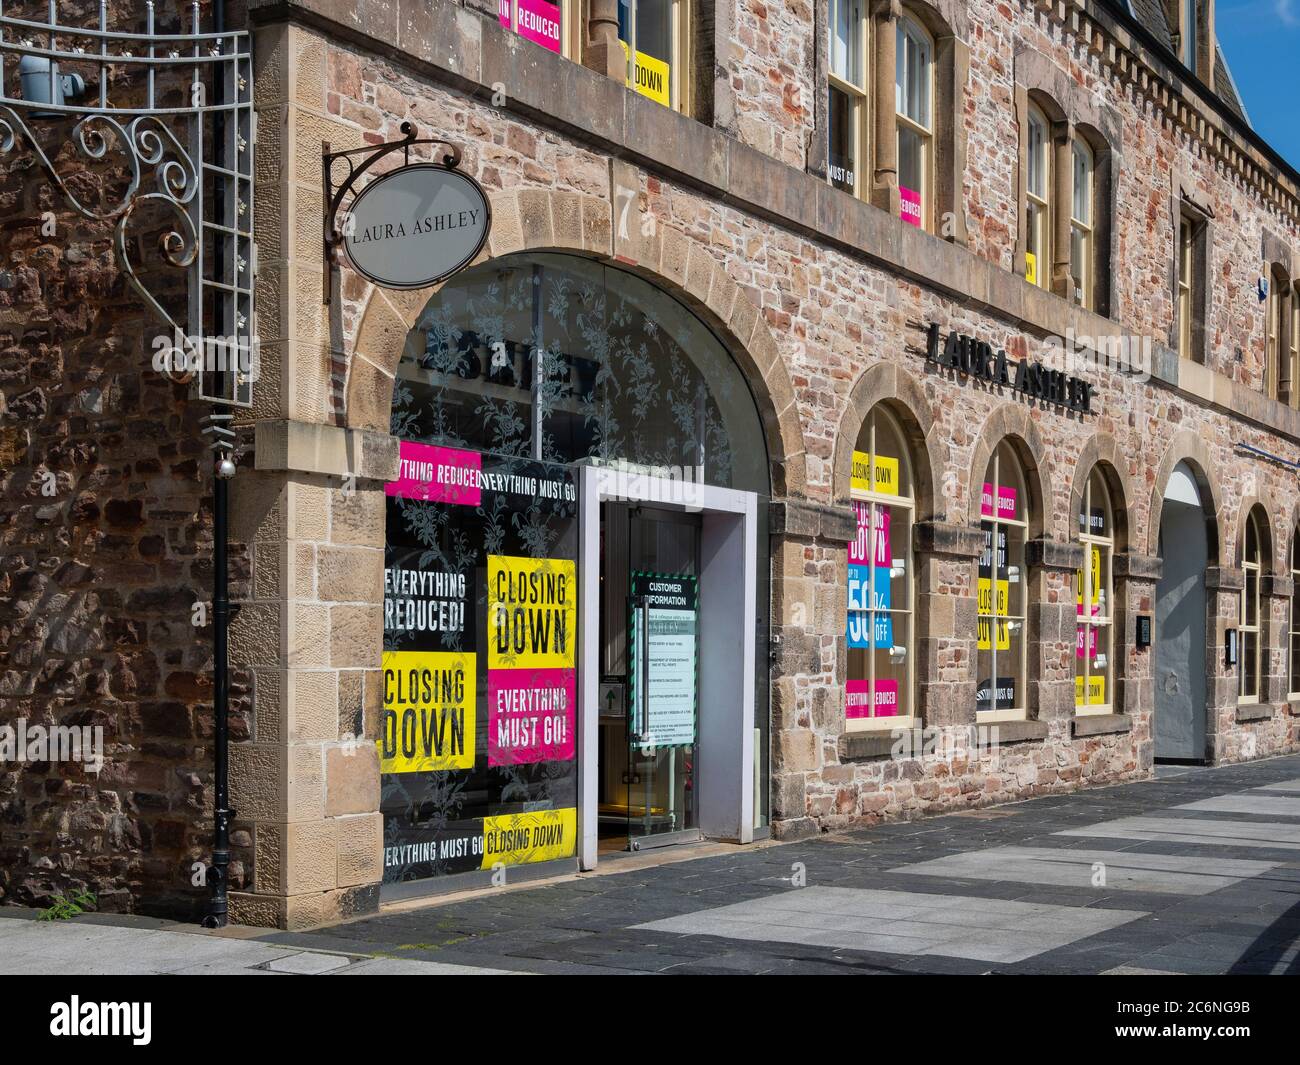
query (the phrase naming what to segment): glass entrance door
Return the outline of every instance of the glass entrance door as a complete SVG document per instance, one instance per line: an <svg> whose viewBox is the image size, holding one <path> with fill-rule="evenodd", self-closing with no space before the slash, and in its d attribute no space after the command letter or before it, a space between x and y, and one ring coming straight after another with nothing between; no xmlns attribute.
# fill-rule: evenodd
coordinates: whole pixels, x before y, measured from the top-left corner
<svg viewBox="0 0 1300 1065"><path fill-rule="evenodd" d="M700 839L698 812L698 662L699 658L698 589L701 520L697 514L609 502L602 504L601 605L602 673L601 689L599 811L601 851L629 850Z"/></svg>

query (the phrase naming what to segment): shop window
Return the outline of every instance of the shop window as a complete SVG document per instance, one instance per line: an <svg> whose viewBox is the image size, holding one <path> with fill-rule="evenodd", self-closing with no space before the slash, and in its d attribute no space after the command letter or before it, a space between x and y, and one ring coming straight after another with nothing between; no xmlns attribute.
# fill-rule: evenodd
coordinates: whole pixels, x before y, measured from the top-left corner
<svg viewBox="0 0 1300 1065"><path fill-rule="evenodd" d="M1289 638L1288 643L1289 665L1288 698L1292 700L1300 700L1300 525L1293 530L1290 564L1292 587L1289 608L1288 631Z"/></svg>
<svg viewBox="0 0 1300 1065"><path fill-rule="evenodd" d="M854 456L851 495L859 532L848 551L848 666L845 697L847 731L909 727L914 717L914 568L911 545L914 514L914 481L903 431L891 412L878 404L865 421Z"/></svg>
<svg viewBox="0 0 1300 1065"><path fill-rule="evenodd" d="M862 195L868 114L867 34L869 21L864 0L830 0L829 111L830 136L829 141L828 178L833 186L856 195Z"/></svg>
<svg viewBox="0 0 1300 1065"><path fill-rule="evenodd" d="M577 58L580 50L581 32L578 0L498 0L499 21L504 26L542 47L570 58Z"/></svg>
<svg viewBox="0 0 1300 1065"><path fill-rule="evenodd" d="M1078 517L1078 536L1084 551L1084 566L1076 572L1076 605L1075 704L1078 715L1110 713L1114 694L1113 649L1113 577L1114 515L1109 493L1099 469L1094 469L1087 480Z"/></svg>
<svg viewBox="0 0 1300 1065"><path fill-rule="evenodd" d="M1095 270L1095 191L1094 187L1095 159L1091 146L1077 137L1071 142L1072 173L1070 213L1070 264L1074 302L1088 309L1093 309L1095 302L1094 284Z"/></svg>
<svg viewBox="0 0 1300 1065"><path fill-rule="evenodd" d="M977 566L977 720L986 721L1025 719L1027 641L1026 618L1027 579L1025 550L1028 522L1026 483L1022 465L1009 444L1000 443L991 460L981 489L981 525L983 545Z"/></svg>
<svg viewBox="0 0 1300 1065"><path fill-rule="evenodd" d="M900 212L903 219L921 228L930 230L934 128L933 117L934 45L928 33L910 17L902 16L896 22L895 104L897 128L897 151Z"/></svg>
<svg viewBox="0 0 1300 1065"><path fill-rule="evenodd" d="M687 111L690 96L688 55L689 57L690 0L618 0L618 35L627 59L627 84L638 93L675 110Z"/></svg>
<svg viewBox="0 0 1300 1065"><path fill-rule="evenodd" d="M1026 188L1025 221L1026 231L1025 264L1025 277L1030 283L1043 287L1047 285L1051 270L1050 242L1052 225L1051 164L1052 159L1050 125L1043 111L1031 103L1028 113L1025 144Z"/></svg>
<svg viewBox="0 0 1300 1065"><path fill-rule="evenodd" d="M1265 626L1261 620L1261 576L1264 571L1263 532L1258 508L1253 508L1247 518L1242 552L1244 583L1240 598L1239 621L1240 638L1239 657L1239 703L1257 703L1260 697Z"/></svg>

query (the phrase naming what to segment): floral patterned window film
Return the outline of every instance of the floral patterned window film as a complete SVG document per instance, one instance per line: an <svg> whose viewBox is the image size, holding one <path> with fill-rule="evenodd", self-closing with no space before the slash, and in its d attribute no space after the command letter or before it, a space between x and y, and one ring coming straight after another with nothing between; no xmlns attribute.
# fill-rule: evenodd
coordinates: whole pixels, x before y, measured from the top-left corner
<svg viewBox="0 0 1300 1065"><path fill-rule="evenodd" d="M980 489L980 507L983 544L977 567L977 719L982 720L1012 720L1026 717L1026 591L1028 581L1025 558L1025 547L1028 524L1028 503L1023 469L1013 449L1005 441L995 451Z"/></svg>
<svg viewBox="0 0 1300 1065"><path fill-rule="evenodd" d="M1112 507L1108 490L1099 470L1095 469L1089 475L1078 513L1078 536L1084 551L1084 565L1075 575L1076 617L1075 692L1076 712L1080 714L1109 713L1113 699L1113 579L1112 566L1114 539Z"/></svg>
<svg viewBox="0 0 1300 1065"><path fill-rule="evenodd" d="M425 782L416 774L384 776L393 801L385 806L387 832L404 846L427 843L429 823L457 823L471 850L459 862L429 865L429 849L402 851L416 856L385 876L399 880L461 869L474 861L474 825L485 826L480 850L487 850L497 817L553 808L560 812L572 791L569 751L556 740L485 730L515 671L556 707L568 698L567 662L493 666L484 646L486 620L492 616L492 572L510 574L536 562L549 576L567 573L561 562L576 560L578 463L597 462L628 470L630 492L641 474L680 481L686 507L700 482L758 493L755 664L756 828L767 823L770 563L767 522L770 483L766 439L752 392L731 354L708 326L667 293L625 270L562 253L509 256L463 271L432 295L408 336L396 374L391 427L413 469L438 470L433 486L417 483L407 497L388 500L388 566L395 582L392 622L416 629L414 649L477 654L478 760ZM568 814L554 813L541 828L568 843ZM420 603L421 596L440 599L450 587L461 600L454 608ZM464 637L448 647L445 627L461 618ZM386 624L385 649L401 650L400 633ZM477 496L459 489L461 481L483 485ZM550 850L526 860L554 857Z"/></svg>
<svg viewBox="0 0 1300 1065"><path fill-rule="evenodd" d="M909 456L900 424L884 407L876 406L865 423L853 459L851 495L859 533L848 549L848 609L847 630L848 664L845 697L846 731L894 728L914 717L914 567L911 547L914 512L913 479Z"/></svg>

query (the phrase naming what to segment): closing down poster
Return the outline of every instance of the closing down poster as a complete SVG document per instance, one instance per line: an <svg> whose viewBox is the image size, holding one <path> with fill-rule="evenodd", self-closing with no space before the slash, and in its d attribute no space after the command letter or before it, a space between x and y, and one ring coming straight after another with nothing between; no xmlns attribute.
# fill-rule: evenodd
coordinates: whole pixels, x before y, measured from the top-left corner
<svg viewBox="0 0 1300 1065"><path fill-rule="evenodd" d="M576 845L576 797L577 496L573 477L564 467L403 441L401 478L388 486L382 707L378 741L384 830L384 882L396 882L574 856Z"/></svg>

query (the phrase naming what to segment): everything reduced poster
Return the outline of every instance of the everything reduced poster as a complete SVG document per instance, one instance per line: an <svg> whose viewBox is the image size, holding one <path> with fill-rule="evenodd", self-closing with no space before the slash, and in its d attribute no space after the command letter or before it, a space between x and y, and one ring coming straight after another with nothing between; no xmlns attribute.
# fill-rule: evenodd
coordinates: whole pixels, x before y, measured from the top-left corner
<svg viewBox="0 0 1300 1065"><path fill-rule="evenodd" d="M385 883L573 856L576 845L577 500L575 479L564 467L403 440L399 478L388 485L384 613L383 698L379 740Z"/></svg>

